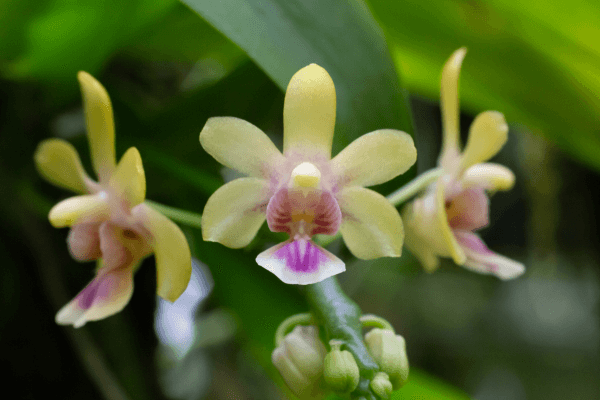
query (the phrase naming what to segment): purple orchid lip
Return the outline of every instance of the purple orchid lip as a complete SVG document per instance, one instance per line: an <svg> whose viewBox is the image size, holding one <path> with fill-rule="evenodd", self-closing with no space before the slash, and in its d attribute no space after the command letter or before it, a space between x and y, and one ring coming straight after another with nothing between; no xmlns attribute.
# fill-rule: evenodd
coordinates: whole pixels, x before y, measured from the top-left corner
<svg viewBox="0 0 600 400"><path fill-rule="evenodd" d="M296 273L309 273L317 271L320 265L328 261L328 257L321 251L319 247L309 240L303 239L297 239L285 244L274 253L274 256L285 262L287 268Z"/></svg>

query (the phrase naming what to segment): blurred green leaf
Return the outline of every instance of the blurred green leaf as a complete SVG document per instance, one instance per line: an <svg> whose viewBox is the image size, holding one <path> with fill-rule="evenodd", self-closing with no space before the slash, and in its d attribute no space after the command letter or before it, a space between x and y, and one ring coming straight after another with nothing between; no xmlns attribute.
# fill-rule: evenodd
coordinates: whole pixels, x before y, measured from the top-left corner
<svg viewBox="0 0 600 400"><path fill-rule="evenodd" d="M398 391L395 391L392 396L392 400L467 400L471 398L461 391L442 381L415 368L411 368L408 383Z"/></svg>
<svg viewBox="0 0 600 400"><path fill-rule="evenodd" d="M169 12L175 4L175 0L140 0L125 2L114 0L95 2L75 2L67 0L48 0L34 8L35 12L26 14L18 4L16 13L20 26L10 23L0 31L8 31L12 36L2 36L0 48L8 48L12 56L3 66L3 73L14 79L34 79L68 81L72 80L78 70L86 70L93 74L98 71L115 50L124 45L140 30ZM0 7L0 22L10 21L13 14L12 7ZM21 44L17 47L10 48L8 41Z"/></svg>
<svg viewBox="0 0 600 400"><path fill-rule="evenodd" d="M245 54L235 45L209 24L197 18L197 14L181 3L177 3L175 8L161 20L143 30L130 45L124 51L127 55L151 62L164 61L175 61L180 63L185 61L194 63L201 59L212 60L224 65L224 69L230 69L240 61L245 58Z"/></svg>
<svg viewBox="0 0 600 400"><path fill-rule="evenodd" d="M464 45L470 50L463 65L460 94L464 107L474 114L488 108L504 112L509 123L524 123L533 130L541 133L575 157L600 170L600 135L598 135L600 115L600 81L598 77L600 73L600 16L596 1L582 0L573 3L521 2L513 0L475 1L457 1L435 0L424 7L422 1L410 0L400 2L384 0L369 0L372 11L388 35L396 62L409 90L439 100L439 78L443 64L453 51Z"/></svg>
<svg viewBox="0 0 600 400"><path fill-rule="evenodd" d="M226 0L222 1L182 0L240 47L284 90L293 74L301 68L311 63L317 63L326 69L332 77L337 91L338 117L336 135L334 139L334 155L357 137L372 130L384 128L396 128L411 132L411 121L405 96L400 87L383 37L368 10L359 1L335 2L288 0Z"/></svg>
<svg viewBox="0 0 600 400"><path fill-rule="evenodd" d="M448 384L414 367L410 369L410 375L408 383L400 389L392 393L391 400L467 400L471 398L464 393ZM327 397L327 400L342 400L346 398L333 394Z"/></svg>

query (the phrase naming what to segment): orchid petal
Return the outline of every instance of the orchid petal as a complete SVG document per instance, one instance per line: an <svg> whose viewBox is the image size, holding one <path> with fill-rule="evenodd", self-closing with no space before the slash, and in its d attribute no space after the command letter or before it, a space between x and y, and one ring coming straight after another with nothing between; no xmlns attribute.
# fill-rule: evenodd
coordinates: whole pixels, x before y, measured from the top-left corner
<svg viewBox="0 0 600 400"><path fill-rule="evenodd" d="M79 328L89 321L99 320L115 314L122 310L127 304L132 296L133 288L132 269L122 269L120 270L115 270L105 273L101 271L75 298L61 309L57 314L55 319L58 324L65 325L72 324L75 328Z"/></svg>
<svg viewBox="0 0 600 400"><path fill-rule="evenodd" d="M478 115L475 119L470 128L468 140L461 159L461 169L464 170L471 166L488 160L498 153L507 141L508 135L508 126L502 113L495 111L486 111Z"/></svg>
<svg viewBox="0 0 600 400"><path fill-rule="evenodd" d="M265 180L254 178L240 178L226 184L213 193L206 204L203 214L202 225L203 240L218 242L230 248L239 248L247 246L254 237L265 220L265 213L269 198L268 188Z"/></svg>
<svg viewBox="0 0 600 400"><path fill-rule="evenodd" d="M200 142L203 148L220 163L250 176L266 178L275 173L278 167L283 161L283 156L264 132L247 121L232 117L213 117L208 120L200 134Z"/></svg>
<svg viewBox="0 0 600 400"><path fill-rule="evenodd" d="M319 153L326 158L330 158L334 131L336 108L336 96L334 84L326 70L315 64L310 64L297 72L291 79L286 92L284 104L284 154L295 151L303 152L304 149Z"/></svg>
<svg viewBox="0 0 600 400"><path fill-rule="evenodd" d="M71 228L67 238L68 247L72 257L79 261L88 261L95 260L101 257L99 231L100 223L84 223L75 225Z"/></svg>
<svg viewBox="0 0 600 400"><path fill-rule="evenodd" d="M409 219L408 214L409 206L406 206L402 213L402 218L405 222L405 235L404 244L409 251L417 258L426 271L430 273L435 271L439 266L439 258L433 250L427 237L423 238L420 234L413 230L412 224L408 223Z"/></svg>
<svg viewBox="0 0 600 400"><path fill-rule="evenodd" d="M337 195L343 217L341 228L342 236L346 245L355 256L362 259L371 259L385 256L390 257L400 257L404 235L402 221L397 211L385 197L369 189L354 186L346 188Z"/></svg>
<svg viewBox="0 0 600 400"><path fill-rule="evenodd" d="M458 88L459 76L462 63L467 51L464 46L454 52L443 67L441 83L441 102L443 126L443 144L440 159L442 166L446 167L446 159L451 157L459 152L459 142L460 138L459 121L459 99Z"/></svg>
<svg viewBox="0 0 600 400"><path fill-rule="evenodd" d="M458 266L463 264L466 258L463 251L457 242L449 225L445 208L445 195L443 182L441 178L435 184L425 195L415 200L403 209L402 217L406 227L406 234L414 237L407 240L406 244L413 247L408 248L421 259L426 259L427 265L434 269L437 265L430 255L426 255L421 249L426 246L418 242L421 240L427 242L427 245L434 254L441 257L451 257Z"/></svg>
<svg viewBox="0 0 600 400"><path fill-rule="evenodd" d="M130 147L121 159L110 179L109 184L112 188L116 197L127 202L130 208L143 202L146 194L146 184L144 171L140 154L136 147Z"/></svg>
<svg viewBox="0 0 600 400"><path fill-rule="evenodd" d="M345 271L345 264L338 258L334 255L310 240L301 238L296 240L289 240L273 247L259 254L255 260L258 264L274 274L283 282L289 284L298 284L303 285L317 283L327 278Z"/></svg>
<svg viewBox="0 0 600 400"><path fill-rule="evenodd" d="M87 131L91 152L92 164L101 181L107 181L116 167L115 140L113 112L110 99L105 89L96 79L86 72L80 70L78 77L82 93L87 127Z"/></svg>
<svg viewBox="0 0 600 400"><path fill-rule="evenodd" d="M354 141L335 157L332 161L333 172L344 185L370 186L389 181L409 169L416 161L416 151L412 137L405 132L388 129L374 131L362 136Z"/></svg>
<svg viewBox="0 0 600 400"><path fill-rule="evenodd" d="M92 182L83 169L79 156L75 148L69 143L61 139L48 139L40 143L35 152L34 158L36 166L41 175L50 182L60 187L68 189L78 193L84 193L88 192L87 182Z"/></svg>
<svg viewBox="0 0 600 400"><path fill-rule="evenodd" d="M141 257L136 257L130 249L126 247L124 243L121 239L122 235L122 228L107 221L101 224L99 228L99 235L100 247L102 255L103 264L103 268L109 271L111 270L125 268L130 266Z"/></svg>
<svg viewBox="0 0 600 400"><path fill-rule="evenodd" d="M508 190L513 187L515 180L515 174L509 169L502 165L491 163L480 163L474 165L467 169L463 175L462 180L463 187L479 186L491 191L500 190Z"/></svg>
<svg viewBox="0 0 600 400"><path fill-rule="evenodd" d="M503 280L513 279L524 273L525 269L524 265L508 258L493 252L488 248L478 235L470 232L462 231L456 231L455 234L458 241L464 250L467 259L463 266L476 272L494 275Z"/></svg>
<svg viewBox="0 0 600 400"><path fill-rule="evenodd" d="M489 224L489 200L482 187L474 187L462 191L457 195L452 198L450 202L446 201L446 210L447 220L451 228L471 231L483 228Z"/></svg>
<svg viewBox="0 0 600 400"><path fill-rule="evenodd" d="M62 201L54 206L50 211L49 216L50 223L57 228L83 223L98 222L105 220L109 217L109 207L106 192L98 192L100 193L89 195L84 195L72 197Z"/></svg>
<svg viewBox="0 0 600 400"><path fill-rule="evenodd" d="M157 281L157 294L164 299L173 302L184 292L188 285L192 272L191 253L186 238L178 226L159 212L144 204L140 204L132 209L132 215L152 234L152 246L156 259Z"/></svg>
<svg viewBox="0 0 600 400"><path fill-rule="evenodd" d="M341 222L342 216L339 206L335 198L330 192L314 190L306 192L305 190L296 188L294 189L282 188L273 195L269 201L266 213L269 229L273 232L285 232L293 236L298 229L296 228L299 223L303 224L303 231L309 236L320 234L333 235L337 233Z"/></svg>

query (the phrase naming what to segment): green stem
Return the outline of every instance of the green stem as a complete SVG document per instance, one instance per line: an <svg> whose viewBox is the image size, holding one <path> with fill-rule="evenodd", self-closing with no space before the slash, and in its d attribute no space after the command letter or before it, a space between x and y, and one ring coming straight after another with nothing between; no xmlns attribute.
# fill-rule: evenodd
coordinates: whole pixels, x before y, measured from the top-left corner
<svg viewBox="0 0 600 400"><path fill-rule="evenodd" d="M371 314L367 314L360 317L360 321L362 325L362 328L367 328L372 327L379 328L387 330L395 331L393 327L389 322L382 318Z"/></svg>
<svg viewBox="0 0 600 400"><path fill-rule="evenodd" d="M192 227L200 229L201 227L202 216L199 214L169 206L164 205L150 200L145 200L145 203L149 206L175 221Z"/></svg>
<svg viewBox="0 0 600 400"><path fill-rule="evenodd" d="M417 194L437 179L443 174L443 170L441 168L437 168L428 171L420 175L393 193L387 196L387 198L394 206L398 206Z"/></svg>
<svg viewBox="0 0 600 400"><path fill-rule="evenodd" d="M332 277L317 283L306 286L306 296L317 322L325 327L326 343L333 339L341 342L346 349L352 353L359 367L361 377L357 389L351 393L352 399L361 399L371 400L380 399L370 389L369 384L379 367L371 357L363 341L362 326L360 321L361 311L357 304L347 297L340 287L336 278Z"/></svg>

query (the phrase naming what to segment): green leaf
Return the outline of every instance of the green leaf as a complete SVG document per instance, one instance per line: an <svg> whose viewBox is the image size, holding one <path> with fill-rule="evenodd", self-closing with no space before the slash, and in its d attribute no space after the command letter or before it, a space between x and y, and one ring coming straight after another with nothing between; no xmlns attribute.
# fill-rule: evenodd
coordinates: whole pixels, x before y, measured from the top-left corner
<svg viewBox="0 0 600 400"><path fill-rule="evenodd" d="M469 49L461 74L460 93L463 108L475 113L488 109L495 109L504 113L509 124L522 123L535 132L541 133L575 157L600 170L600 137L597 132L600 118L600 101L597 95L600 91L600 35L596 27L600 24L600 15L596 2L589 0L579 0L575 3L520 2L515 0L497 0L489 2L450 2L443 0L435 0L424 7L419 0L396 1L380 0L368 0L372 10L388 36L396 62L408 88L413 92L438 100L440 75L443 64L453 51L464 45Z"/></svg>
<svg viewBox="0 0 600 400"><path fill-rule="evenodd" d="M28 79L55 80L67 82L73 81L77 70L86 70L93 74L97 72L115 50L123 46L145 27L169 12L175 4L175 0L139 0L127 2L112 0L97 2L76 2L61 0L45 1L45 7L34 8L35 12L27 15L16 13L21 23L19 27L1 28L8 31L13 35L7 38L21 44L13 50L4 43L0 43L0 48L9 48L12 57L3 66L3 73L13 79ZM10 10L0 6L0 22L12 17Z"/></svg>
<svg viewBox="0 0 600 400"><path fill-rule="evenodd" d="M338 105L334 155L360 135L379 128L395 128L411 132L411 121L406 99L399 85L384 39L368 10L357 0L342 2L325 2L317 0L235 0L210 1L199 0L181 0L241 48L284 90L293 74L310 63L317 63L328 71L336 85Z"/></svg>
<svg viewBox="0 0 600 400"><path fill-rule="evenodd" d="M467 400L471 398L461 391L442 381L415 368L411 368L408 383L398 391L393 392L392 396L392 400Z"/></svg>
<svg viewBox="0 0 600 400"><path fill-rule="evenodd" d="M418 369L411 368L409 380L405 386L398 390L393 392L391 398L393 400L468 400L470 397L458 389ZM333 394L327 397L327 400L342 400L346 398Z"/></svg>

